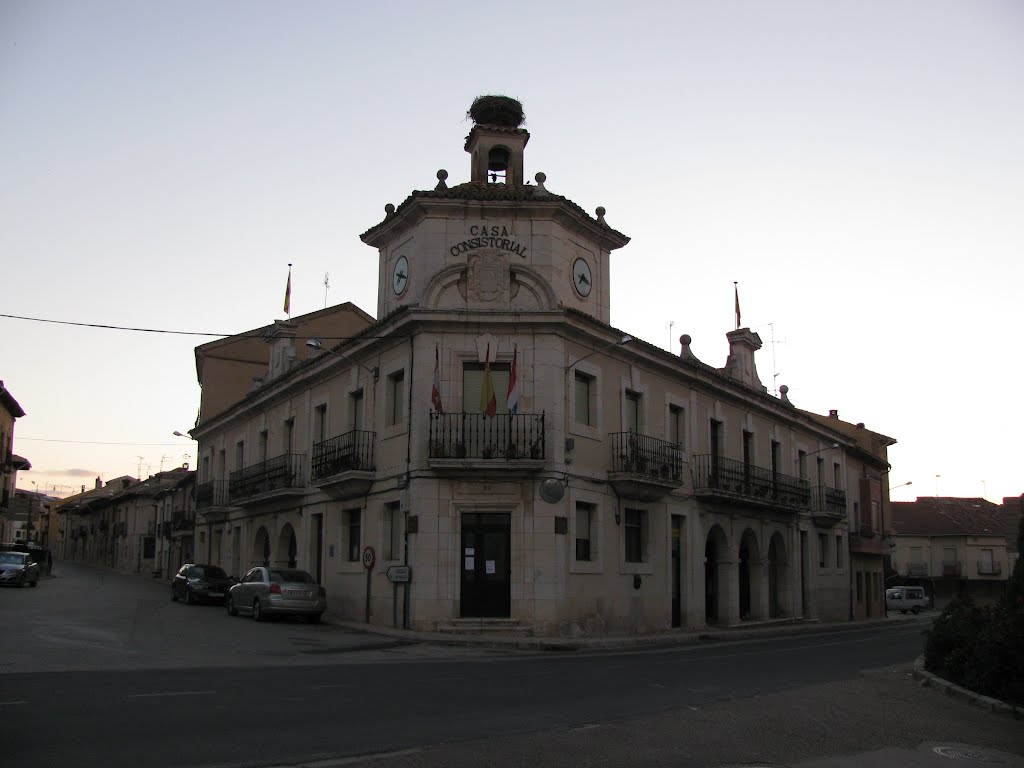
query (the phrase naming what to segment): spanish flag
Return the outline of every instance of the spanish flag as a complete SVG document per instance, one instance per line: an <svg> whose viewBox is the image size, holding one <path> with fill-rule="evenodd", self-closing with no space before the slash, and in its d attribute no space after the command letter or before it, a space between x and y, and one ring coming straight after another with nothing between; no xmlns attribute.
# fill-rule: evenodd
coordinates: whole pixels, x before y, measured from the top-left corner
<svg viewBox="0 0 1024 768"><path fill-rule="evenodd" d="M488 417L493 417L496 413L496 397L491 373L489 363L489 343L486 352L483 383L482 385L480 401L480 410L485 413Z"/></svg>
<svg viewBox="0 0 1024 768"><path fill-rule="evenodd" d="M738 296L738 286L736 281L734 281L735 312L735 317L736 329L740 328L741 321L741 317L740 306Z"/></svg>
<svg viewBox="0 0 1024 768"><path fill-rule="evenodd" d="M292 264L289 263L288 277L287 279L286 290L283 309L286 314L290 317L290 304L291 282L291 270Z"/></svg>
<svg viewBox="0 0 1024 768"><path fill-rule="evenodd" d="M433 374L431 402L435 411L440 414L444 413L441 399L440 386L439 357L439 351L437 346L435 346L435 366Z"/></svg>

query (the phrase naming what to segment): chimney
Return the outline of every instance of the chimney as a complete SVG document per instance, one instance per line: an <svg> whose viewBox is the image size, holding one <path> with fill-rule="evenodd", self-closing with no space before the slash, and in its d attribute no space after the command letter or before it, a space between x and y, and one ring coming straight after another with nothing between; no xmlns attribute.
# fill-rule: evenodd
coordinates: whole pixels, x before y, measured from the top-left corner
<svg viewBox="0 0 1024 768"><path fill-rule="evenodd" d="M839 418L839 414L838 410L832 408L829 412L829 418L830 418L838 420Z"/></svg>
<svg viewBox="0 0 1024 768"><path fill-rule="evenodd" d="M95 484L94 487L95 489L99 489L102 487L102 483L101 478L97 476L95 480ZM83 493L84 491L84 485L83 487Z"/></svg>

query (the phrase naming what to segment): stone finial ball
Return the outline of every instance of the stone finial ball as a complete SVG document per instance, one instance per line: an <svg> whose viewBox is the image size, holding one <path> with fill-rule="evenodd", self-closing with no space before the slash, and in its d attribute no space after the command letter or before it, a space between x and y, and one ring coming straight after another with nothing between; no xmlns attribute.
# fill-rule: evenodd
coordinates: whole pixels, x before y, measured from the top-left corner
<svg viewBox="0 0 1024 768"><path fill-rule="evenodd" d="M599 217L603 217L606 213L606 209L602 206L600 206L596 208L596 215Z"/></svg>
<svg viewBox="0 0 1024 768"><path fill-rule="evenodd" d="M787 385L784 384L779 387L779 392L783 395L784 395L788 394L789 388Z"/></svg>
<svg viewBox="0 0 1024 768"><path fill-rule="evenodd" d="M690 334L682 334L679 339L681 346L689 346L692 340Z"/></svg>
<svg viewBox="0 0 1024 768"><path fill-rule="evenodd" d="M436 178L440 181L445 181L448 177L448 173L445 169L441 169L437 171Z"/></svg>
<svg viewBox="0 0 1024 768"><path fill-rule="evenodd" d="M547 179L546 174L542 172L538 172L535 176L535 179L539 184L543 184Z"/></svg>
<svg viewBox="0 0 1024 768"><path fill-rule="evenodd" d="M392 215L395 211L395 207L393 204L389 203L385 205L385 211L387 215Z"/></svg>

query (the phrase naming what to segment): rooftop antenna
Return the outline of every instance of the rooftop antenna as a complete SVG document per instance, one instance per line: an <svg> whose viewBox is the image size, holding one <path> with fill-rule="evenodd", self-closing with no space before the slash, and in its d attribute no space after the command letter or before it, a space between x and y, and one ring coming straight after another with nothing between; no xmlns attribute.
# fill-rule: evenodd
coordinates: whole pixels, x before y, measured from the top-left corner
<svg viewBox="0 0 1024 768"><path fill-rule="evenodd" d="M164 462L170 457L166 455L162 455L160 461L160 467L159 471L162 473L164 471L163 468Z"/></svg>
<svg viewBox="0 0 1024 768"><path fill-rule="evenodd" d="M323 283L325 288L325 309L327 306L328 297L329 281L329 273L325 272L324 279Z"/></svg>
<svg viewBox="0 0 1024 768"><path fill-rule="evenodd" d="M136 477L141 480L142 469L142 465L145 459L142 455L137 455L138 462L137 465L137 473Z"/></svg>
<svg viewBox="0 0 1024 768"><path fill-rule="evenodd" d="M671 320L667 323L669 339L669 345L668 350L671 354L672 350L673 344L672 330L675 324L675 320Z"/></svg>

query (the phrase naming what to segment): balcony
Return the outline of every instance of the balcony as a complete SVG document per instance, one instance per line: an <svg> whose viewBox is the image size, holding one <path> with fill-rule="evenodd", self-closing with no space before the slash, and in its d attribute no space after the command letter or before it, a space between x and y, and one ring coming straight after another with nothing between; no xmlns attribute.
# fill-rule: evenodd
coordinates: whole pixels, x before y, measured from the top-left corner
<svg viewBox="0 0 1024 768"><path fill-rule="evenodd" d="M942 569L942 577L959 577L961 574L961 563L957 562L943 562Z"/></svg>
<svg viewBox="0 0 1024 768"><path fill-rule="evenodd" d="M365 495L373 484L375 476L374 448L376 433L360 430L354 430L314 444L311 465L311 483L336 499L350 499Z"/></svg>
<svg viewBox="0 0 1024 768"><path fill-rule="evenodd" d="M468 469L493 470L508 476L533 473L542 468L545 462L545 414L502 414L490 417L482 413L432 413L430 419L428 458L430 467L437 471L449 473L464 472Z"/></svg>
<svg viewBox="0 0 1024 768"><path fill-rule="evenodd" d="M812 489L810 500L812 516L817 524L827 526L833 525L845 519L847 514L847 503L846 492L841 489L819 486Z"/></svg>
<svg viewBox="0 0 1024 768"><path fill-rule="evenodd" d="M630 431L609 434L612 454L608 479L618 495L624 498L641 501L655 501L682 485L682 452L677 444Z"/></svg>
<svg viewBox="0 0 1024 768"><path fill-rule="evenodd" d="M286 453L230 473L228 483L228 502L237 506L250 507L304 494L305 482L303 472L303 454Z"/></svg>
<svg viewBox="0 0 1024 768"><path fill-rule="evenodd" d="M1001 575L1001 562L985 562L979 561L977 564L977 571L979 575L997 576Z"/></svg>
<svg viewBox="0 0 1024 768"><path fill-rule="evenodd" d="M172 533L177 534L184 532L191 532L194 527L194 518L182 513L177 513L172 516Z"/></svg>
<svg viewBox="0 0 1024 768"><path fill-rule="evenodd" d="M773 510L793 512L807 511L810 507L811 493L808 481L763 468L711 454L694 456L693 466L694 494L700 498L721 503L751 505Z"/></svg>
<svg viewBox="0 0 1024 768"><path fill-rule="evenodd" d="M212 480L198 484L195 490L195 498L197 510L209 510L217 508L226 507L228 503L227 498L227 484L222 480Z"/></svg>
<svg viewBox="0 0 1024 768"><path fill-rule="evenodd" d="M928 577L929 573L928 565L925 563L907 563L905 571L905 575L909 577Z"/></svg>

